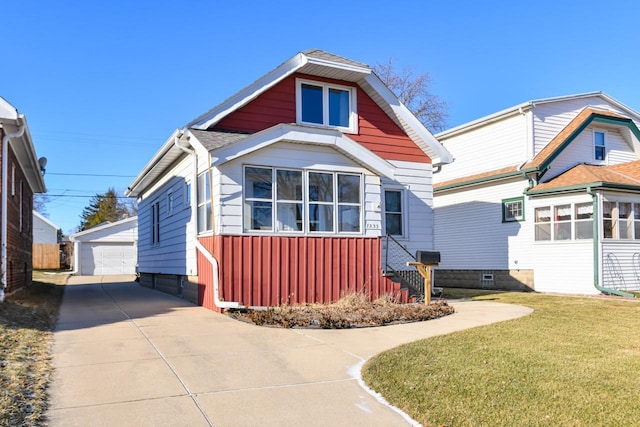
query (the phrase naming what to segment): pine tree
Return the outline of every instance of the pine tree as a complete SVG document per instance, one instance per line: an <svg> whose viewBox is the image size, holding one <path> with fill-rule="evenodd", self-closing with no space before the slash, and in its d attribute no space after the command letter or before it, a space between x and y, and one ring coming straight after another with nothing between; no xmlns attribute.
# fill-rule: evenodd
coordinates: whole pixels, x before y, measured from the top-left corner
<svg viewBox="0 0 640 427"><path fill-rule="evenodd" d="M89 206L85 207L81 215L81 222L79 230L83 231L106 222L114 222L130 215L129 209L127 208L126 204L119 200L117 193L114 188L109 188L105 194L97 194L92 198Z"/></svg>

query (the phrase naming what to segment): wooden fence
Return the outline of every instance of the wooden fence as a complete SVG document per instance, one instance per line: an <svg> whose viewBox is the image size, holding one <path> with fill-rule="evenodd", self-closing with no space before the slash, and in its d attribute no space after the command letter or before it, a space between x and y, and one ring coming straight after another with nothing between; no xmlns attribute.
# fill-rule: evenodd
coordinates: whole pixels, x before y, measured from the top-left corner
<svg viewBox="0 0 640 427"><path fill-rule="evenodd" d="M33 245L33 254L32 259L33 265L33 269L60 269L60 244L50 244L38 243Z"/></svg>

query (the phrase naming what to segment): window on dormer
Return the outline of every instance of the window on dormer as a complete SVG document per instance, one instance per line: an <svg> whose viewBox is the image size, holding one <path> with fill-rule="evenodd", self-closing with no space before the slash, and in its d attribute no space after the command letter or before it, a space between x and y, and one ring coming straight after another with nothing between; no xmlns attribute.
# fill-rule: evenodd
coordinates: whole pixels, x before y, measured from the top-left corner
<svg viewBox="0 0 640 427"><path fill-rule="evenodd" d="M595 160L600 161L604 161L606 157L605 140L605 133L601 131L594 131L594 156Z"/></svg>
<svg viewBox="0 0 640 427"><path fill-rule="evenodd" d="M355 88L303 80L297 80L297 123L336 128L349 132L356 132L355 95Z"/></svg>

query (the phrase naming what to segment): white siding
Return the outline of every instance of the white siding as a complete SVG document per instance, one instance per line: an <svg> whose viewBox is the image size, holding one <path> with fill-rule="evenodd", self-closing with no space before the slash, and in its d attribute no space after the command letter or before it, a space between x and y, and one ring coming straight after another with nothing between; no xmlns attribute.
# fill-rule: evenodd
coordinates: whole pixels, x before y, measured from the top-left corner
<svg viewBox="0 0 640 427"><path fill-rule="evenodd" d="M44 220L34 213L33 218L33 244L41 243L45 243L54 244L58 242L58 228L53 225L47 221Z"/></svg>
<svg viewBox="0 0 640 427"><path fill-rule="evenodd" d="M430 164L395 161L390 161L397 168L394 181L382 177L382 188L395 189L403 188L406 192L405 196L406 208L404 213L406 217L404 223L406 230L405 237L396 239L413 255L418 250L434 250L433 209L432 169ZM383 226L382 235L387 234Z"/></svg>
<svg viewBox="0 0 640 427"><path fill-rule="evenodd" d="M528 213L530 220L530 231L528 237L530 262L534 267L535 291L548 292L583 294L591 294L598 293L593 284L593 239L541 242L534 241L534 211L535 207L554 206L565 204L592 203L592 197L586 193L534 199L529 202Z"/></svg>
<svg viewBox="0 0 640 427"><path fill-rule="evenodd" d="M551 164L551 168L544 176L543 180L547 181L573 167L581 163L611 165L637 160L637 157L632 148L624 139L621 134L617 129L606 129L596 125L590 126L583 130ZM607 154L605 162L596 161L594 157L593 130L605 131L605 146Z"/></svg>
<svg viewBox="0 0 640 427"><path fill-rule="evenodd" d="M365 189L364 194L364 236L380 236L381 230L381 212L374 207L380 206L380 179L375 175L347 157L328 147L280 142L224 164L220 166L214 174L213 200L218 209L214 208L214 215L216 226L216 234L243 234L242 201L243 165L249 165L330 171L338 171L364 174Z"/></svg>
<svg viewBox="0 0 640 427"><path fill-rule="evenodd" d="M196 275L195 241L194 226L192 222L192 208L186 205L185 191L187 181L194 189L193 176L192 156L188 156L171 170L148 191L143 194L138 204L139 219L138 246L138 260L140 272L168 274ZM156 245L151 245L151 205L158 200L160 209L160 242ZM173 195L173 213L169 216L167 195L171 191ZM199 155L199 161L205 168L208 156ZM193 192L191 198L193 204L197 203Z"/></svg>
<svg viewBox="0 0 640 427"><path fill-rule="evenodd" d="M534 125L535 155L541 150L585 107L590 106L598 109L602 109L617 112L623 115L628 114L606 102L600 97L596 96L592 97L541 104L534 107Z"/></svg>
<svg viewBox="0 0 640 427"><path fill-rule="evenodd" d="M621 290L632 290L636 291L640 290L640 241L634 241L632 240L622 241L607 240L602 242L602 255L601 270L600 274L602 286L609 288Z"/></svg>
<svg viewBox="0 0 640 427"><path fill-rule="evenodd" d="M535 265L529 256L529 251L533 240L531 231L533 220L528 201L525 199L525 221L502 223L502 200L521 196L527 187L527 181L518 180L498 185L477 187L464 191L449 192L445 194L438 194L434 201L435 229L435 249L441 252L442 261L439 267L445 269L532 269Z"/></svg>
<svg viewBox="0 0 640 427"><path fill-rule="evenodd" d="M527 116L519 114L499 121L441 141L446 148L450 151L455 160L452 164L443 166L441 172L433 176L434 182L442 182L461 177L514 165L522 162L527 159Z"/></svg>
<svg viewBox="0 0 640 427"><path fill-rule="evenodd" d="M535 269L534 274L535 290L541 292L569 293L578 294L592 294L599 293L593 285L593 243L591 239L582 241L544 242L536 242L534 251L532 255L535 259Z"/></svg>

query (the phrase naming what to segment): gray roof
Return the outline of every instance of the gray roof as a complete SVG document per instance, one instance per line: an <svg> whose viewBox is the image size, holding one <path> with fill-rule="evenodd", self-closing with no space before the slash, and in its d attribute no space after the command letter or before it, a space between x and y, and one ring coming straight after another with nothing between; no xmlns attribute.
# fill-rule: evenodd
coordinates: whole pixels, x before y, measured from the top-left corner
<svg viewBox="0 0 640 427"><path fill-rule="evenodd" d="M229 145L246 138L250 134L245 133L218 131L207 131L192 129L188 129L206 149L210 151L216 149Z"/></svg>
<svg viewBox="0 0 640 427"><path fill-rule="evenodd" d="M309 57L310 57L328 61L336 63L340 63L365 68L369 68L369 66L363 63L351 60L328 52L318 49L311 49L301 52Z"/></svg>

